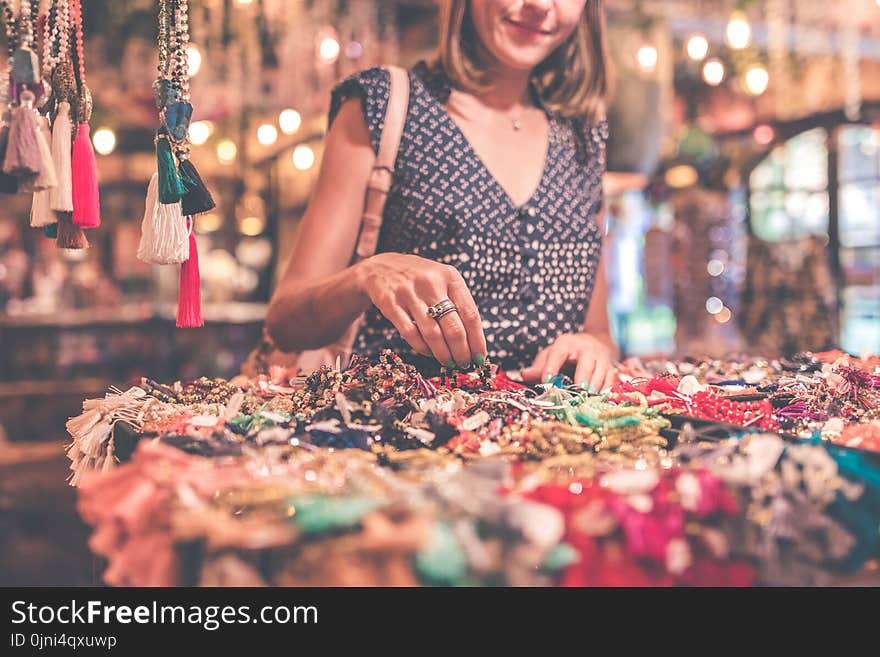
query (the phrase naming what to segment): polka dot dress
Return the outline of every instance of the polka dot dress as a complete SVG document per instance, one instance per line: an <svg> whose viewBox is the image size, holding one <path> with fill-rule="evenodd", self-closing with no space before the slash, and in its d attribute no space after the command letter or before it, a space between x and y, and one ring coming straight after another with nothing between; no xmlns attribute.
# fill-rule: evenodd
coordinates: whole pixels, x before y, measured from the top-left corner
<svg viewBox="0 0 880 657"><path fill-rule="evenodd" d="M581 330L594 285L601 250L601 230L595 220L602 204L602 181L607 122L591 125L546 109L533 92L535 102L546 110L550 124L550 138L542 179L530 200L517 207L484 164L443 106L451 91L446 76L433 74L422 61L410 70L410 100L392 185L387 198L377 252L409 253L457 267L480 309L490 359L508 370L529 366L539 350L551 343L559 334ZM331 123L345 99L359 96L374 150L378 150L390 88L389 72L375 67L350 76L333 90L330 114ZM414 353L389 321L372 307L355 341L354 351L371 356L388 346L422 368L435 369L438 364Z"/></svg>

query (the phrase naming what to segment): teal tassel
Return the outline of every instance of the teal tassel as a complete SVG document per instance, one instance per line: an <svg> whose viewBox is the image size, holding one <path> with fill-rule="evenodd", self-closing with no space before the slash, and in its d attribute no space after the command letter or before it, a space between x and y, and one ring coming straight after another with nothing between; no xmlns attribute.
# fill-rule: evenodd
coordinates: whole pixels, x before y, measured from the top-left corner
<svg viewBox="0 0 880 657"><path fill-rule="evenodd" d="M563 542L555 546L546 557L545 561L542 565L543 570L548 571L557 571L579 561L580 557L578 552L572 545Z"/></svg>
<svg viewBox="0 0 880 657"><path fill-rule="evenodd" d="M342 530L354 528L359 524L363 516L381 506L382 501L372 498L354 496L350 497L336 497L316 495L291 496L290 501L295 510L295 515L293 519L303 532L307 534L313 534L336 530Z"/></svg>
<svg viewBox="0 0 880 657"><path fill-rule="evenodd" d="M168 139L160 136L157 141L158 176L159 196L160 204L174 204L180 201L187 191L178 173L174 157Z"/></svg>
<svg viewBox="0 0 880 657"><path fill-rule="evenodd" d="M435 526L430 544L416 555L415 560L416 570L422 581L431 584L444 586L457 585L463 582L467 575L467 559L450 526L441 522Z"/></svg>
<svg viewBox="0 0 880 657"><path fill-rule="evenodd" d="M191 216L207 212L215 208L216 204L196 168L189 159L181 159L179 167L179 174L187 191L182 200L182 208L184 216Z"/></svg>
<svg viewBox="0 0 880 657"><path fill-rule="evenodd" d="M57 239L58 226L57 222L47 225L43 227L44 236L49 239Z"/></svg>

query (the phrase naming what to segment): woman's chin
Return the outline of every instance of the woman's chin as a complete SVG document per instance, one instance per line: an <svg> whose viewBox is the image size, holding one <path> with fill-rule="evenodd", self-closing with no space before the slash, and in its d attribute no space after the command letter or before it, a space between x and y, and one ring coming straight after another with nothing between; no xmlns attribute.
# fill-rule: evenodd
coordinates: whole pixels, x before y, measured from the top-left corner
<svg viewBox="0 0 880 657"><path fill-rule="evenodd" d="M512 71L520 71L527 72L532 70L546 58L547 55L542 48L539 52L536 48L534 52L524 52L520 50L516 52L504 52L498 54L497 59L500 65Z"/></svg>

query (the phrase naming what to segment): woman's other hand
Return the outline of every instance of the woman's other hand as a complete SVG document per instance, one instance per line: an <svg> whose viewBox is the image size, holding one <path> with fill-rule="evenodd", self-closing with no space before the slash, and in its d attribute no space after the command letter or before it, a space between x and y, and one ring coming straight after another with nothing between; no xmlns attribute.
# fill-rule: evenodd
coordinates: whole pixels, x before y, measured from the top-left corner
<svg viewBox="0 0 880 657"><path fill-rule="evenodd" d="M563 366L569 363L575 363L574 383L585 387L592 392L597 392L613 384L616 374L614 363L616 351L611 345L595 336L585 333L571 333L561 335L548 347L540 351L531 366L520 372L525 381L544 381L560 372Z"/></svg>
<svg viewBox="0 0 880 657"><path fill-rule="evenodd" d="M440 363L448 366L452 360L462 366L473 361L480 365L487 352L486 342L478 309L466 284L456 268L413 255L394 253L381 253L361 261L357 266L359 286L377 308L397 329L402 337L417 352L427 356L433 355ZM452 300L459 312L450 312L437 321L428 314L428 308L445 299Z"/></svg>

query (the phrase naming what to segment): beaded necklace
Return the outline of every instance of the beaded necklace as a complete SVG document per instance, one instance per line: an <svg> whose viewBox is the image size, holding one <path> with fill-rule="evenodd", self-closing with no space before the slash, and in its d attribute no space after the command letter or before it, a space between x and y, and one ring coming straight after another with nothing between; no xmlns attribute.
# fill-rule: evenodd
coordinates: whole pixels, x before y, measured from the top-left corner
<svg viewBox="0 0 880 657"><path fill-rule="evenodd" d="M138 259L157 264L181 264L177 327L197 327L203 325L200 306L200 282L196 241L192 229L194 215L210 211L216 204L190 159L189 126L193 111L189 91L187 48L189 43L188 0L160 0L158 15L158 75L152 87L161 123L156 133L157 171L148 188L146 208Z"/></svg>
<svg viewBox="0 0 880 657"><path fill-rule="evenodd" d="M70 51L71 33L71 13L69 0L55 0L50 8L44 31L43 52L43 75L51 79L53 98L56 106L53 114L57 114L59 102L65 101L69 103L74 114L79 110L78 103L74 102L77 98L77 84ZM81 40L81 19L79 36ZM80 43L77 52L81 51Z"/></svg>

